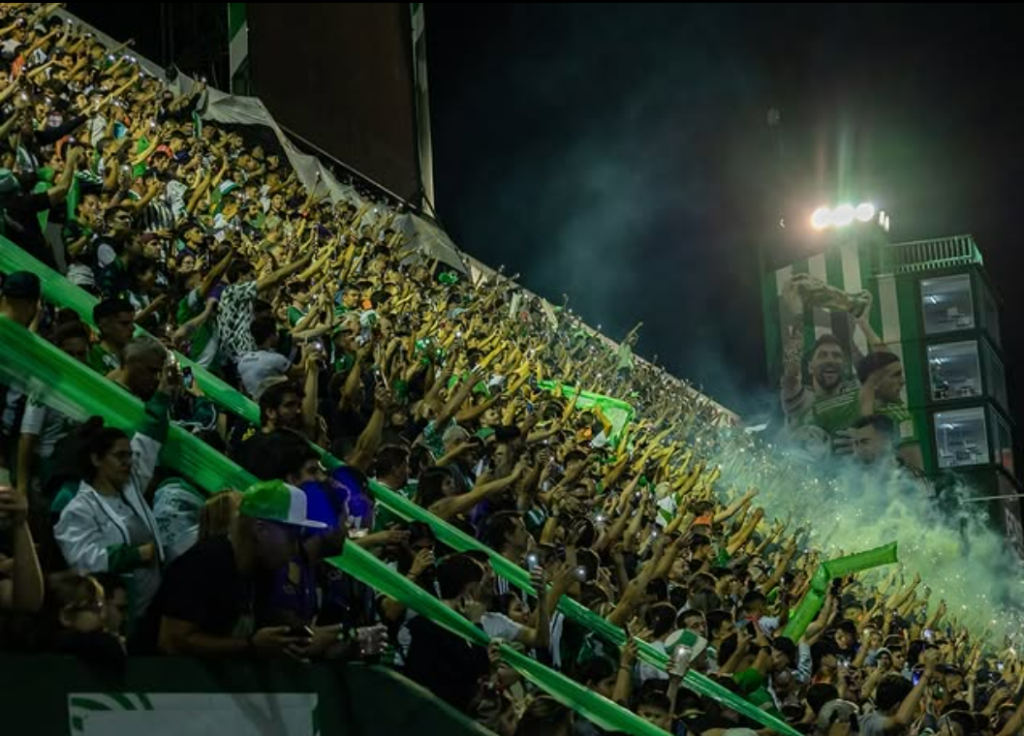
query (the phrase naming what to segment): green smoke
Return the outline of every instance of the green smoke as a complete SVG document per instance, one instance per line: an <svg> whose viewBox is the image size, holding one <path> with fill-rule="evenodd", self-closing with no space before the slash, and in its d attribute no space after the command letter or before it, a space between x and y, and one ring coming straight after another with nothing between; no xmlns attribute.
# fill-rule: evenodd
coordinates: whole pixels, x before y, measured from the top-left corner
<svg viewBox="0 0 1024 736"><path fill-rule="evenodd" d="M872 470L841 460L812 465L738 431L712 441L709 436L700 440L722 468L722 482L739 488L756 487L762 491L758 501L770 516L791 520L790 529L800 526L809 529L810 544L827 558L898 541L902 564L908 579L917 573L932 591L930 605L933 609L944 598L948 604L947 624L953 617L979 635L986 627L995 633L1015 636L1024 631L1024 589L1017 561L1007 547L1004 537L993 530L985 513L976 511L978 504L965 503L972 493L962 482L943 490L941 499L924 484L898 469Z"/></svg>

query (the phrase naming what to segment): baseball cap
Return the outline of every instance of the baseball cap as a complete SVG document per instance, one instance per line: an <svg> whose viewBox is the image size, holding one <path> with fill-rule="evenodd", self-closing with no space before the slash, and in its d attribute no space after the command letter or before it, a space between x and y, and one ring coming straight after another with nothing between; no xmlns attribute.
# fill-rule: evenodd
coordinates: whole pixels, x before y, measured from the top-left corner
<svg viewBox="0 0 1024 736"><path fill-rule="evenodd" d="M239 513L245 517L313 529L324 529L328 526L321 522L310 520L308 516L306 494L298 488L280 481L268 481L253 485L244 494Z"/></svg>
<svg viewBox="0 0 1024 736"><path fill-rule="evenodd" d="M708 641L698 633L687 629L681 629L674 632L667 637L665 641L666 648L669 652L673 652L677 647L682 646L688 647L691 651L691 661L696 659L708 647Z"/></svg>
<svg viewBox="0 0 1024 736"><path fill-rule="evenodd" d="M41 297L41 285L38 276L29 272L20 271L11 273L4 281L0 294L7 298L14 299L35 300Z"/></svg>

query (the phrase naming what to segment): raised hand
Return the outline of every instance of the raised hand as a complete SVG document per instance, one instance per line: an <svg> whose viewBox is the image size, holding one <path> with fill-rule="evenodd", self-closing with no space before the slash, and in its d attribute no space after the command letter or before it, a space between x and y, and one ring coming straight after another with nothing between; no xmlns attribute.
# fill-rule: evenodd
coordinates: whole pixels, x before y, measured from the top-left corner
<svg viewBox="0 0 1024 736"><path fill-rule="evenodd" d="M436 562L434 552L430 549L424 549L417 553L410 570L409 577L413 579L417 579L425 572L435 566Z"/></svg>

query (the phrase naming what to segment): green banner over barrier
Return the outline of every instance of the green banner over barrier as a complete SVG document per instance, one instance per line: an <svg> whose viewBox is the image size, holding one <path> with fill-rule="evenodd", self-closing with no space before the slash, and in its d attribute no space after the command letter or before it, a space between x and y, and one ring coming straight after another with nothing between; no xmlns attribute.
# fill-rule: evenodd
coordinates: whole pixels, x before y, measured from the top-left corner
<svg viewBox="0 0 1024 736"><path fill-rule="evenodd" d="M484 631L448 607L438 599L354 544L347 544L343 555L327 560L336 567L374 589L380 591L467 641L480 646L488 646L490 640ZM543 665L520 654L508 646L501 646L501 658L524 677L550 695L606 730L623 732L637 736L664 736L665 732L620 706Z"/></svg>
<svg viewBox="0 0 1024 736"><path fill-rule="evenodd" d="M84 421L92 416L103 416L110 424L131 432L145 424L145 408L142 402L124 389L71 358L51 344L26 330L7 318L0 318L0 380L73 419ZM161 454L161 463L173 468L210 493L215 493L228 488L243 490L255 482L254 478L200 440L172 424Z"/></svg>
<svg viewBox="0 0 1024 736"><path fill-rule="evenodd" d="M614 444L626 426L635 418L635 410L633 406L622 400L590 392L582 391L576 405L579 410L588 410L597 406L612 425L612 434L609 440ZM554 381L539 381L538 387L547 391L554 391L560 386ZM570 399L576 395L577 389L561 383L562 394Z"/></svg>
<svg viewBox="0 0 1024 736"><path fill-rule="evenodd" d="M833 580L880 566L897 563L898 559L897 541L885 546L825 562L819 566L811 580L811 587L793 613L782 635L795 642L799 641L810 624L814 621L824 604L828 593L828 587Z"/></svg>

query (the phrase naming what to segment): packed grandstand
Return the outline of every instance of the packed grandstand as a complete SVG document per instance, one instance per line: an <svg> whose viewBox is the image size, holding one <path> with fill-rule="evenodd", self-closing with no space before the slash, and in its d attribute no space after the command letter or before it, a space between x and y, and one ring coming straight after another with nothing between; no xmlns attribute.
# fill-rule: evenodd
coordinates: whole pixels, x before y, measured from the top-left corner
<svg viewBox="0 0 1024 736"><path fill-rule="evenodd" d="M1024 722L1017 700L1022 670L1011 648L977 628L989 616L947 611L916 575L899 570L895 545L839 550L818 546L813 531L778 519L747 480L764 479L800 498L822 484L738 425L735 415L633 354L637 331L613 344L572 315L446 246L430 222L356 180L339 181L289 144L269 118L245 125L232 112L233 99L181 76L173 83L49 5L7 4L0 8L0 203L4 212L0 259L0 652L65 655L112 668L142 657L287 661L334 667L359 662L392 668L495 734L820 733L1017 734Z"/></svg>

